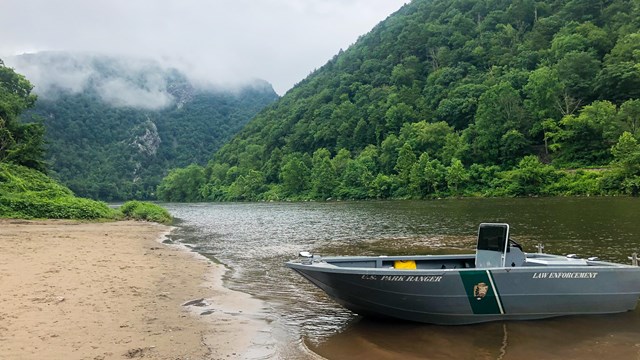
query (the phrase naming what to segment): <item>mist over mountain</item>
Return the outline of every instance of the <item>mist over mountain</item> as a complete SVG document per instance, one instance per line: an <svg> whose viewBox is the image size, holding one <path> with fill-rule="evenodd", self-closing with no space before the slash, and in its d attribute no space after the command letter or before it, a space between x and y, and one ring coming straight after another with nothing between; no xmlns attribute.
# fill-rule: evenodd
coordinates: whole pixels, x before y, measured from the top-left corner
<svg viewBox="0 0 640 360"><path fill-rule="evenodd" d="M24 120L40 119L46 126L47 158L51 174L81 196L110 200L137 198L142 199L153 198L156 185L170 168L192 164L206 164L211 154L237 132L260 110L278 98L271 85L263 80L225 87L192 80L178 70L151 60L77 53L45 52L7 58L6 64L24 75L33 83L38 99L34 108L22 115Z"/></svg>
<svg viewBox="0 0 640 360"><path fill-rule="evenodd" d="M259 88L270 87L271 85L261 80L256 79L252 81L243 80L236 83L217 84L197 79L191 79L174 67L162 64L154 60L132 57L119 57L88 53L48 52L41 52L4 58L6 64L27 77L34 86L34 91L40 98L54 99L64 94L75 94L83 92L93 93L101 100L115 107L130 107L153 110L163 109L183 101L181 92L186 86L202 90L225 92L236 92L251 86Z"/></svg>

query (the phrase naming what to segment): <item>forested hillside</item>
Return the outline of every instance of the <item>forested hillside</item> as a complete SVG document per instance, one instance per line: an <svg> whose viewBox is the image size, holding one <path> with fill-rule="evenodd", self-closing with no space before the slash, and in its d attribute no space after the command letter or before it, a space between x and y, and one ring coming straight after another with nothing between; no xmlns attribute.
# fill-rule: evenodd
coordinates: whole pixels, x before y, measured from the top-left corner
<svg viewBox="0 0 640 360"><path fill-rule="evenodd" d="M32 94L32 84L22 75L9 68L0 59L0 217L21 218L70 218L81 219L114 218L117 214L104 203L75 197L69 189L57 183L43 173L44 169L43 155L44 129L42 125L37 123L22 123L18 118L21 113L35 104L36 96Z"/></svg>
<svg viewBox="0 0 640 360"><path fill-rule="evenodd" d="M400 198L422 198L448 196L637 194L640 187L640 152L637 141L640 134L640 2L632 0L413 0L305 79L276 103L259 114L204 167L192 166L170 172L158 189L162 199L178 201L211 200L242 200Z"/></svg>
<svg viewBox="0 0 640 360"><path fill-rule="evenodd" d="M192 84L184 75L174 69L167 69L152 61L134 60L93 55L76 55L64 53L39 53L26 55L12 59L11 64L32 76L39 99L33 108L22 116L24 121L41 121L46 129L45 158L50 174L81 196L104 200L151 199L155 197L155 189L170 168L196 164L205 165L213 152L217 150L236 133L260 110L278 98L269 83L258 81L232 90Z"/></svg>

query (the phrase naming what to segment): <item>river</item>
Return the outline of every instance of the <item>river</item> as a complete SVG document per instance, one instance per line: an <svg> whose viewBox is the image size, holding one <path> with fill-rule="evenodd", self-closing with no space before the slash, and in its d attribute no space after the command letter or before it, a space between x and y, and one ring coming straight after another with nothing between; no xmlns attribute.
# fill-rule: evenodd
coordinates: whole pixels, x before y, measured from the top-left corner
<svg viewBox="0 0 640 360"><path fill-rule="evenodd" d="M597 256L604 260L627 263L632 252L640 252L640 200L632 198L586 198L464 199L453 199L426 201L378 201L358 202L163 204L178 221L179 228L173 235L174 239L192 245L196 251L224 264L230 269L224 282L228 287L248 293L264 301L266 317L273 329L278 357L288 359L306 359L312 351L328 359L351 359L358 357L373 359L544 359L563 358L599 359L606 357L640 359L640 311L606 316L582 316L523 322L498 322L478 325L449 327L399 322L384 322L365 319L341 308L319 290L282 264L302 251L325 255L373 255L466 253L473 252L478 224L482 222L505 222L510 224L512 237L528 252L535 252L537 244L544 243L545 252L559 254L575 253L583 257Z"/></svg>

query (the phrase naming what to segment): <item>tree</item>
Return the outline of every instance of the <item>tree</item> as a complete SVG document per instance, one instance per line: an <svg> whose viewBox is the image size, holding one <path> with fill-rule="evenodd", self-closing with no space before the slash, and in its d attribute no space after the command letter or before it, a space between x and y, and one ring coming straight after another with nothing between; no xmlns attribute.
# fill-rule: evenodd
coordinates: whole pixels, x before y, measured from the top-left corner
<svg viewBox="0 0 640 360"><path fill-rule="evenodd" d="M416 156L410 144L404 143L400 149L396 165L394 168L398 175L399 180L405 185L409 185L410 180L410 176L411 170L414 164L417 160Z"/></svg>
<svg viewBox="0 0 640 360"><path fill-rule="evenodd" d="M386 199L392 196L393 180L390 176L380 173L374 178L370 186L369 193L370 197L378 199Z"/></svg>
<svg viewBox="0 0 640 360"><path fill-rule="evenodd" d="M453 133L453 129L446 122L428 123L424 121L413 123L408 123L403 126L400 133L400 140L411 146L413 151L419 153L426 152L430 157L434 158L443 159L443 153L447 140L447 136Z"/></svg>
<svg viewBox="0 0 640 360"><path fill-rule="evenodd" d="M624 132L620 137L617 143L612 147L611 151L614 158L612 162L619 170L624 177L631 177L640 175L640 145L635 137L630 132Z"/></svg>
<svg viewBox="0 0 640 360"><path fill-rule="evenodd" d="M447 169L447 176L446 181L449 189L453 195L459 195L460 187L469 180L469 175L465 169L461 161L457 159L453 159L452 163Z"/></svg>
<svg viewBox="0 0 640 360"><path fill-rule="evenodd" d="M549 151L556 151L559 146L557 143L560 136L561 129L557 121L548 117L541 122L541 126L544 135L543 136L544 145L545 149L545 153L549 154Z"/></svg>
<svg viewBox="0 0 640 360"><path fill-rule="evenodd" d="M24 76L16 73L11 69L0 63L0 161L6 161L32 168L41 171L45 171L45 164L43 160L44 150L44 126L39 123L21 123L18 117L21 113L35 104L36 96L30 93L33 87Z"/></svg>
<svg viewBox="0 0 640 360"><path fill-rule="evenodd" d="M245 175L240 175L229 187L227 196L228 200L236 201L239 200L257 200L260 194L264 191L265 185L265 177L263 173L255 170L251 170Z"/></svg>
<svg viewBox="0 0 640 360"><path fill-rule="evenodd" d="M350 199L363 199L367 198L370 185L374 178L372 173L368 169L365 163L363 163L360 158L349 162L341 177L341 181L338 192L339 192L339 197Z"/></svg>
<svg viewBox="0 0 640 360"><path fill-rule="evenodd" d="M338 177L342 175L349 164L352 160L350 151L346 149L340 149L336 155L331 161L336 173Z"/></svg>
<svg viewBox="0 0 640 360"><path fill-rule="evenodd" d="M428 154L423 152L420 156L417 162L414 163L411 168L409 183L409 193L412 197L417 198L424 198L429 192L430 186L427 182L427 178L425 176L425 169L428 167L430 159Z"/></svg>
<svg viewBox="0 0 640 360"><path fill-rule="evenodd" d="M553 167L541 163L536 156L531 155L523 158L519 163L516 169L507 172L507 180L511 183L506 187L509 193L516 196L544 195L545 187L554 182L556 178L556 173Z"/></svg>
<svg viewBox="0 0 640 360"><path fill-rule="evenodd" d="M553 122L559 121L562 115L557 105L562 95L562 86L557 74L554 70L548 67L541 67L531 72L527 83L523 89L526 96L524 101L524 105L527 110L534 118L531 135L535 136L542 131L545 144L545 149L548 153L548 141L550 137L549 131L553 131Z"/></svg>
<svg viewBox="0 0 640 360"><path fill-rule="evenodd" d="M6 121L0 117L0 163L8 156L8 150L12 149L15 145L15 141L11 132L6 126Z"/></svg>
<svg viewBox="0 0 640 360"><path fill-rule="evenodd" d="M605 56L603 69L598 75L596 82L596 90L602 98L610 99L618 104L626 100L640 97L640 69L637 64L640 60L640 32L625 35L618 40L610 53Z"/></svg>
<svg viewBox="0 0 640 360"><path fill-rule="evenodd" d="M618 115L623 125L624 130L629 132L636 137L640 136L640 99L635 99L626 101L622 104L619 110Z"/></svg>
<svg viewBox="0 0 640 360"><path fill-rule="evenodd" d="M356 160L363 164L371 174L377 174L379 171L379 153L378 148L374 145L369 145L357 156Z"/></svg>
<svg viewBox="0 0 640 360"><path fill-rule="evenodd" d="M277 182L280 169L282 165L283 154L280 148L275 148L271 153L268 161L264 165L262 170L265 175L265 181L273 183Z"/></svg>
<svg viewBox="0 0 640 360"><path fill-rule="evenodd" d="M382 141L380 152L380 160L381 172L387 174L391 174L395 167L397 162L398 156L398 150L402 144L396 135L392 134Z"/></svg>
<svg viewBox="0 0 640 360"><path fill-rule="evenodd" d="M574 51L568 53L558 61L556 67L558 75L571 97L588 102L595 98L593 94L593 90L597 75L600 70L601 62L592 52L582 51Z"/></svg>
<svg viewBox="0 0 640 360"><path fill-rule="evenodd" d="M13 69L6 67L3 62L0 66L0 118L7 120L16 120L18 115L35 104L36 96L31 93L33 86L23 75L16 73Z"/></svg>
<svg viewBox="0 0 640 360"><path fill-rule="evenodd" d="M375 140L374 127L366 121L364 119L360 119L357 124L353 132L353 143L352 147L355 149L360 150L362 149Z"/></svg>
<svg viewBox="0 0 640 360"><path fill-rule="evenodd" d="M515 164L515 162L529 152L529 148L530 142L522 133L517 130L511 129L506 132L500 139L500 159L502 164L511 166Z"/></svg>
<svg viewBox="0 0 640 360"><path fill-rule="evenodd" d="M577 116L573 115L564 116L560 124L562 128L560 135L561 139L559 143L561 151L559 155L560 160L567 162L576 162L579 164L602 164L607 163L610 159L610 151L611 147L616 141L622 131L621 125L617 118L617 113L615 105L608 101L595 101L590 105L583 108Z"/></svg>
<svg viewBox="0 0 640 360"><path fill-rule="evenodd" d="M510 130L517 130L525 134L529 129L526 114L522 105L522 101L516 90L508 82L503 82L492 87L480 97L477 114L476 115L475 138L472 140L474 144L472 150L475 157L483 162L496 164L501 161L501 155L504 154L502 137Z"/></svg>
<svg viewBox="0 0 640 360"><path fill-rule="evenodd" d="M399 131L403 124L409 122L413 122L416 117L415 113L412 108L412 107L404 103L400 103L390 107L387 111L385 115L386 121L387 131L391 132L395 132Z"/></svg>
<svg viewBox="0 0 640 360"><path fill-rule="evenodd" d="M334 191L337 183L335 169L331 163L330 154L328 150L324 148L320 148L314 152L312 159L311 182L311 194L313 198L320 199L327 199L332 197Z"/></svg>
<svg viewBox="0 0 640 360"><path fill-rule="evenodd" d="M624 132L620 137L617 143L611 149L614 159L612 162L613 171L605 178L626 193L635 196L640 195L640 145L635 137L630 132Z"/></svg>
<svg viewBox="0 0 640 360"><path fill-rule="evenodd" d="M601 98L609 99L619 104L623 101L634 98L640 98L640 68L637 62L631 61L607 64L598 74L595 80L595 89Z"/></svg>
<svg viewBox="0 0 640 360"><path fill-rule="evenodd" d="M437 194L443 190L444 190L447 185L446 183L447 169L437 158L428 162L424 169L424 176L427 188L426 190L427 194Z"/></svg>
<svg viewBox="0 0 640 360"><path fill-rule="evenodd" d="M202 197L201 187L206 183L204 168L196 164L192 164L185 168L181 169L172 169L169 173L158 186L157 191L157 197L164 201L179 202L193 202L205 200Z"/></svg>
<svg viewBox="0 0 640 360"><path fill-rule="evenodd" d="M280 177L285 195L294 196L299 196L307 190L309 185L310 170L305 163L300 153L295 153L287 156L283 159L283 165L280 173Z"/></svg>

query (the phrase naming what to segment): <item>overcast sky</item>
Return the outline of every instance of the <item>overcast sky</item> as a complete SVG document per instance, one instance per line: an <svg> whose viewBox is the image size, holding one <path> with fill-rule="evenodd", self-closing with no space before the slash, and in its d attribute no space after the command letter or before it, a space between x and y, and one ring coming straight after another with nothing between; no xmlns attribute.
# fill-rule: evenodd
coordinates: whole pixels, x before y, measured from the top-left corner
<svg viewBox="0 0 640 360"><path fill-rule="evenodd" d="M154 58L181 69L194 77L220 83L229 83L254 78L264 79L273 84L275 90L281 95L316 69L323 65L341 49L345 49L409 0L130 0L0 0L0 57L47 50L102 53L110 55L129 55Z"/></svg>

